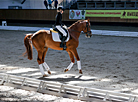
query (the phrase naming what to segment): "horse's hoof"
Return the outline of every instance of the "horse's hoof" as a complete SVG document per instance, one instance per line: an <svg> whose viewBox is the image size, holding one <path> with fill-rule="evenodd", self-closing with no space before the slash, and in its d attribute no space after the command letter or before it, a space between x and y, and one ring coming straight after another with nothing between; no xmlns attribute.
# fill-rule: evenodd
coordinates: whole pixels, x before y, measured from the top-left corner
<svg viewBox="0 0 138 102"><path fill-rule="evenodd" d="M47 77L46 73L45 75L44 73L43 77Z"/></svg>
<svg viewBox="0 0 138 102"><path fill-rule="evenodd" d="M65 69L64 72L67 72L68 70L69 69Z"/></svg>
<svg viewBox="0 0 138 102"><path fill-rule="evenodd" d="M80 71L79 69L79 73L82 74L83 74L81 69Z"/></svg>
<svg viewBox="0 0 138 102"><path fill-rule="evenodd" d="M48 74L52 75L51 74L50 70L49 69Z"/></svg>

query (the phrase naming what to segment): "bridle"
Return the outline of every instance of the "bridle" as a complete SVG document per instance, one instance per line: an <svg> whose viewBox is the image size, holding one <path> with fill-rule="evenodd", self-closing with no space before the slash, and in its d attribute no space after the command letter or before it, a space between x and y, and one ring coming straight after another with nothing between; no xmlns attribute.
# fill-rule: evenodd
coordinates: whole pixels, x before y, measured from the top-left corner
<svg viewBox="0 0 138 102"><path fill-rule="evenodd" d="M90 27L88 22L86 22L86 27L85 28L86 30L87 28L87 32L83 32L85 33L83 34L92 35L90 34L91 32L92 31L88 31L88 28L89 27ZM71 30L71 31L80 33L82 31Z"/></svg>
<svg viewBox="0 0 138 102"><path fill-rule="evenodd" d="M88 36L91 32L92 31L88 31L88 27L90 27L88 22L86 22L86 26L85 29L87 29L87 32L84 32L84 34L88 34Z"/></svg>

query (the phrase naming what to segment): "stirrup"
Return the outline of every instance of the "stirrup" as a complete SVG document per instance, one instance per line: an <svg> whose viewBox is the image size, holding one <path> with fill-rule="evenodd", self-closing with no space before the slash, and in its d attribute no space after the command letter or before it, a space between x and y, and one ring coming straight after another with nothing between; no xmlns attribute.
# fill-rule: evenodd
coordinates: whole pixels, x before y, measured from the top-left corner
<svg viewBox="0 0 138 102"><path fill-rule="evenodd" d="M61 42L60 45L61 48L63 48L63 50L66 50L67 46L66 48L66 43L65 42Z"/></svg>
<svg viewBox="0 0 138 102"><path fill-rule="evenodd" d="M66 44L64 44L63 49L64 50L66 50L67 46L66 48Z"/></svg>

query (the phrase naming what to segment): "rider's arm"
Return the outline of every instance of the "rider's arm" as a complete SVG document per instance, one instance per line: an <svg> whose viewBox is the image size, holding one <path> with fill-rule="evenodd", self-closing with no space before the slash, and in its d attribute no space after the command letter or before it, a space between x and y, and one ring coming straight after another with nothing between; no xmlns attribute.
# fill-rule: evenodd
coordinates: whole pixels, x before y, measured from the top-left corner
<svg viewBox="0 0 138 102"><path fill-rule="evenodd" d="M64 24L62 21L62 14L60 12L58 16L60 17L58 19L61 26L65 25Z"/></svg>

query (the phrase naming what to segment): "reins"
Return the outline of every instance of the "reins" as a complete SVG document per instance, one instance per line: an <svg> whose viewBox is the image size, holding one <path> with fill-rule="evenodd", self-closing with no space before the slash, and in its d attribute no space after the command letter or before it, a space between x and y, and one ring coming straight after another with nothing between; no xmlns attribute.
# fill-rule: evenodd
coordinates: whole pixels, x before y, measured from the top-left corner
<svg viewBox="0 0 138 102"><path fill-rule="evenodd" d="M71 31L80 33L82 31L78 31L69 29Z"/></svg>

